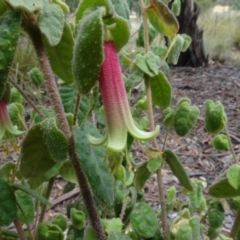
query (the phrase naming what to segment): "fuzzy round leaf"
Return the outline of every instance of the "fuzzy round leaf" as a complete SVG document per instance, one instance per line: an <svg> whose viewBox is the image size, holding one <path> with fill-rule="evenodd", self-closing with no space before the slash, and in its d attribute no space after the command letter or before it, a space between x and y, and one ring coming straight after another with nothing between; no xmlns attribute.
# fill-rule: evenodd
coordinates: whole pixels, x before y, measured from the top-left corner
<svg viewBox="0 0 240 240"><path fill-rule="evenodd" d="M172 4L172 9L171 9L175 16L179 16L179 15L181 11L181 1L179 0L174 0Z"/></svg>
<svg viewBox="0 0 240 240"><path fill-rule="evenodd" d="M142 23L138 31L138 38L136 39L136 43L137 47L144 47L144 34L143 25ZM155 38L157 34L157 32L155 28L150 24L148 24L148 34L149 42L150 46L151 44Z"/></svg>
<svg viewBox="0 0 240 240"><path fill-rule="evenodd" d="M15 103L16 102L21 104L23 100L22 101L22 96L21 95L16 88L12 87L14 88L11 88L11 103Z"/></svg>
<svg viewBox="0 0 240 240"><path fill-rule="evenodd" d="M205 104L205 127L208 132L214 134L218 133L223 127L224 126L225 114L223 105L218 100L215 104L212 100L207 100Z"/></svg>
<svg viewBox="0 0 240 240"><path fill-rule="evenodd" d="M161 108L165 108L169 106L171 102L171 98L172 90L170 83L169 83L167 78L164 74L163 72L159 71L158 75L155 76L150 79L152 93L152 97L153 103Z"/></svg>
<svg viewBox="0 0 240 240"><path fill-rule="evenodd" d="M174 115L174 128L177 134L182 137L186 135L193 127L195 124L198 116L200 112L198 108L195 106L189 106L191 105L187 102L184 102L178 107Z"/></svg>
<svg viewBox="0 0 240 240"><path fill-rule="evenodd" d="M15 196L11 187L8 183L1 179L0 180L0 187L1 191L0 198L0 226L7 225L14 221L17 215L17 211L16 200Z"/></svg>
<svg viewBox="0 0 240 240"><path fill-rule="evenodd" d="M129 26L128 22L123 18L119 16L114 16L114 17L104 20L104 23L107 25L111 25L115 24L115 26L110 28L109 30L111 33L111 35L113 38L115 49L118 51L127 43L130 37L130 33Z"/></svg>
<svg viewBox="0 0 240 240"><path fill-rule="evenodd" d="M71 208L70 213L70 215L71 221L73 225L76 229L81 230L83 227L85 223L86 219L85 213L82 211L78 210L75 208Z"/></svg>
<svg viewBox="0 0 240 240"><path fill-rule="evenodd" d="M97 0L99 1L93 0L81 0L80 4L79 5L75 15L76 15L76 22L78 22L82 19L84 15L86 10L91 9L96 9L98 7L104 7L106 10L106 14L110 16L113 14L113 8L112 4L110 0Z"/></svg>
<svg viewBox="0 0 240 240"><path fill-rule="evenodd" d="M60 41L63 33L64 25L64 19L65 17L63 12L60 6L51 3L50 4L48 0L43 0L43 7L40 11L39 14L38 23L41 33L45 35L50 45L53 46L57 45Z"/></svg>
<svg viewBox="0 0 240 240"><path fill-rule="evenodd" d="M225 150L229 149L229 142L227 136L223 134L220 134L216 136L212 139L212 143L216 150L222 151Z"/></svg>
<svg viewBox="0 0 240 240"><path fill-rule="evenodd" d="M176 18L172 12L170 10L166 4L159 0L151 0L150 3L151 7L147 9L147 12L149 20L154 27L162 34L165 36L174 36L178 31L179 27L178 22Z"/></svg>
<svg viewBox="0 0 240 240"><path fill-rule="evenodd" d="M227 171L227 178L229 182L234 189L240 189L240 165L238 164L233 164Z"/></svg>
<svg viewBox="0 0 240 240"><path fill-rule="evenodd" d="M32 222L34 218L35 208L33 200L28 194L20 190L16 190L15 193L16 199L19 207L20 205L21 209L18 208L17 214L19 221L23 224L27 223L31 223Z"/></svg>
<svg viewBox="0 0 240 240"><path fill-rule="evenodd" d="M63 32L60 42L56 45L52 47L48 42L46 38L43 38L44 46L46 50L52 70L58 77L66 83L70 83L75 81L75 80L72 69L72 63L73 55L74 41L72 31L69 25L65 21L64 25Z"/></svg>
<svg viewBox="0 0 240 240"><path fill-rule="evenodd" d="M94 136L99 137L99 133L91 123L87 123L83 125L82 130L81 130L76 126L72 129L75 147L75 151L78 158L92 188L93 192L100 200L109 205L112 205L114 199L114 195L113 178L109 171L107 167L106 162L104 162L105 156L105 151L103 147L96 146L92 146L87 139L86 132Z"/></svg>
<svg viewBox="0 0 240 240"><path fill-rule="evenodd" d="M64 231L66 230L68 225L67 220L65 216L61 214L58 214L52 221L52 223L57 225L62 229L60 230Z"/></svg>
<svg viewBox="0 0 240 240"><path fill-rule="evenodd" d="M222 224L224 220L225 216L224 208L223 207L221 203L217 203L209 206L208 213L208 220L210 227L214 228L215 229L219 228Z"/></svg>
<svg viewBox="0 0 240 240"><path fill-rule="evenodd" d="M150 76L151 77L155 76L154 75L154 74L148 66L146 60L146 56L145 56L140 53L139 52L136 56L134 64L144 73Z"/></svg>
<svg viewBox="0 0 240 240"><path fill-rule="evenodd" d="M50 223L46 222L42 223L40 223L37 228L37 239L42 240L63 240L64 238L63 232L62 231L60 227L55 224Z"/></svg>
<svg viewBox="0 0 240 240"><path fill-rule="evenodd" d="M59 173L64 180L68 182L75 183L77 184L78 183L76 175L72 165L70 161L65 161L67 162L64 162L60 170L59 169Z"/></svg>
<svg viewBox="0 0 240 240"><path fill-rule="evenodd" d="M5 85L7 81L9 71L14 57L15 51L17 45L19 29L21 24L21 15L20 11L16 10L12 10L14 11L9 11L0 18L0 98L1 98L5 90Z"/></svg>
<svg viewBox="0 0 240 240"><path fill-rule="evenodd" d="M59 129L57 127L54 119L44 119L46 120L42 121L40 125L43 136L44 141L52 159L56 162L61 162L66 160L68 152L68 141L66 137L63 132Z"/></svg>
<svg viewBox="0 0 240 240"><path fill-rule="evenodd" d="M40 124L36 124L29 130L21 145L20 162L20 168L21 172L25 178L38 177L42 176L45 173L50 169L56 164L54 160L52 159L50 154L47 150L47 149L41 128Z"/></svg>
<svg viewBox="0 0 240 240"><path fill-rule="evenodd" d="M188 49L192 42L192 41L191 37L186 34L181 34L181 36L182 36L184 40L184 44L182 48L182 52L184 52Z"/></svg>
<svg viewBox="0 0 240 240"><path fill-rule="evenodd" d="M225 198L236 197L240 196L240 188L236 189L230 184L227 178L224 178L216 183L210 187L208 192L209 194L210 195L217 198Z"/></svg>
<svg viewBox="0 0 240 240"><path fill-rule="evenodd" d="M147 203L141 202L136 205L130 215L130 221L135 232L142 237L146 238L150 238L154 236L158 229L159 228L156 216L153 210Z"/></svg>
<svg viewBox="0 0 240 240"><path fill-rule="evenodd" d="M37 67L35 67L31 69L28 73L29 76L31 80L34 85L39 86L42 84L44 78L43 74L39 68Z"/></svg>
<svg viewBox="0 0 240 240"><path fill-rule="evenodd" d="M5 0L11 7L15 9L19 9L30 12L34 12L39 10L43 8L42 0L34 0L34 3L33 1L25 0Z"/></svg>
<svg viewBox="0 0 240 240"><path fill-rule="evenodd" d="M182 224L179 228L175 237L176 240L193 240L196 238L193 239L192 236L192 231L191 227L187 224Z"/></svg>
<svg viewBox="0 0 240 240"><path fill-rule="evenodd" d="M14 162L8 161L9 162L5 162L2 166L1 164L0 171L0 179L2 179L7 182L10 180L10 177L16 167L16 164Z"/></svg>
<svg viewBox="0 0 240 240"><path fill-rule="evenodd" d="M111 0L112 3L116 13L120 16L123 17L123 18L128 20L130 16L130 12L129 7L127 0Z"/></svg>
<svg viewBox="0 0 240 240"><path fill-rule="evenodd" d="M175 42L173 46L170 51L167 59L168 63L173 63L171 64L176 65L178 62L179 57L184 45L184 38L179 34L177 34L175 38Z"/></svg>
<svg viewBox="0 0 240 240"><path fill-rule="evenodd" d="M79 22L78 34L74 49L73 62L73 71L77 84L79 91L84 94L88 93L91 89L96 83L98 79L99 75L100 67L103 60L103 48L102 44L103 38L103 29L102 16L104 13L102 8L89 13L88 15L84 15L83 19Z"/></svg>

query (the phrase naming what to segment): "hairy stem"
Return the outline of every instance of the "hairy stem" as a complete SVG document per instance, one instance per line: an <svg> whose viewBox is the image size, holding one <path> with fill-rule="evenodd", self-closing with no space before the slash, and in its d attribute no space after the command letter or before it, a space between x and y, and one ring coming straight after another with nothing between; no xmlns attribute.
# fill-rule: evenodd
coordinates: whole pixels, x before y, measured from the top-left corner
<svg viewBox="0 0 240 240"><path fill-rule="evenodd" d="M100 220L95 203L92 196L91 191L88 185L86 177L78 160L75 153L75 149L74 142L72 136L64 111L58 91L57 85L54 78L43 44L40 31L37 25L34 24L33 20L29 21L28 19L33 19L27 16L24 25L25 29L28 33L32 41L36 51L40 64L42 70L44 74L46 81L46 86L53 106L55 111L59 127L63 132L69 140L69 156L75 171L81 191L85 205L86 205L91 223L94 229L99 240L106 240L106 237L100 222Z"/></svg>
<svg viewBox="0 0 240 240"><path fill-rule="evenodd" d="M8 80L19 92L23 97L29 104L39 115L40 116L44 119L46 118L44 114L40 111L32 101L21 88L15 81L9 78Z"/></svg>
<svg viewBox="0 0 240 240"><path fill-rule="evenodd" d="M233 226L230 233L230 237L234 239L235 239L237 235L239 230L240 230L240 208L239 206L237 213Z"/></svg>
<svg viewBox="0 0 240 240"><path fill-rule="evenodd" d="M21 224L18 218L16 218L14 222L15 227L19 235L20 240L26 240L26 237Z"/></svg>
<svg viewBox="0 0 240 240"><path fill-rule="evenodd" d="M158 187L159 197L162 213L161 218L162 216L163 235L166 237L168 234L167 212L166 208L165 199L165 192L163 183L161 167L157 171L157 175ZM145 74L144 77L146 92L148 107L148 114L150 125L150 130L153 130L155 127L154 119L154 115L152 105L152 98L150 80L149 76ZM144 44L145 52L146 54L149 50L149 46L148 27L148 21L147 14L145 10L146 8L143 0L139 0L142 12L143 20L144 40ZM154 138L152 142L153 143L153 147L158 148L158 146L156 138Z"/></svg>

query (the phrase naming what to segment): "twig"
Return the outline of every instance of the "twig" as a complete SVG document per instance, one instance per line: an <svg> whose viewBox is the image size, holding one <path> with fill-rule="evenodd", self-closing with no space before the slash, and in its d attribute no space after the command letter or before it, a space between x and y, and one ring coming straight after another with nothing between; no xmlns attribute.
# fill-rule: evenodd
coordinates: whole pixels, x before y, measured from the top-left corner
<svg viewBox="0 0 240 240"><path fill-rule="evenodd" d="M23 97L36 112L44 119L46 118L44 114L40 111L32 101L25 93L21 88L16 82L9 78L8 80L19 92Z"/></svg>
<svg viewBox="0 0 240 240"><path fill-rule="evenodd" d="M168 234L168 230L167 213L165 201L165 196L164 191L165 193L162 177L162 170L160 167L157 171L157 175L158 187L159 197L162 213L161 218L162 216L163 235L166 237ZM148 107L148 114L150 125L150 130L154 130L155 125L154 121L154 117L152 105L152 98L150 80L149 76L145 74L144 77L145 82L146 92ZM142 12L143 20L144 39L144 43L145 53L148 53L149 49L148 25L148 21L147 14L145 10L146 8L143 0L139 0ZM154 148L159 148L155 137L152 142Z"/></svg>
<svg viewBox="0 0 240 240"><path fill-rule="evenodd" d="M14 222L15 227L19 235L20 240L26 240L25 234L22 228L22 226L18 218L16 218Z"/></svg>
<svg viewBox="0 0 240 240"><path fill-rule="evenodd" d="M234 240L235 239L237 235L240 228L240 208L239 206L237 213L233 226L230 233L230 238L231 236Z"/></svg>
<svg viewBox="0 0 240 240"><path fill-rule="evenodd" d="M36 21L35 16L30 14L25 15L24 22L24 28L28 33L32 41L36 51L40 66L44 74L46 81L46 86L58 121L58 125L68 139L69 141L69 156L75 171L82 194L84 202L86 206L91 223L99 240L106 240L106 236L102 226L100 220L95 203L93 199L91 191L88 184L87 179L79 162L76 156L74 142L64 111L58 91L57 85L53 76L52 70L47 56L43 45L41 33L37 25Z"/></svg>

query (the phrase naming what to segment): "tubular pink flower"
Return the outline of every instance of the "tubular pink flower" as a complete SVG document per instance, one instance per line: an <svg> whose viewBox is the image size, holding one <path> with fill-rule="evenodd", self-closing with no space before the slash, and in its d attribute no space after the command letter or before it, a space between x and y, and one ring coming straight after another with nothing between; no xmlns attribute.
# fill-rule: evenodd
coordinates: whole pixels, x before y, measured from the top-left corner
<svg viewBox="0 0 240 240"><path fill-rule="evenodd" d="M13 126L8 113L6 104L3 98L1 99L0 100L0 140L5 139L9 139L15 136L18 136L22 134L24 132L20 131Z"/></svg>
<svg viewBox="0 0 240 240"><path fill-rule="evenodd" d="M127 131L135 138L141 140L150 140L158 134L159 130L159 125L154 130L150 132L146 132L139 129L135 126L131 113L123 80L120 65L118 58L117 53L114 46L113 41L105 41L104 44L104 60L101 67L100 71L99 84L106 120L106 126L107 130L105 136L100 139L95 138L89 135L88 134L88 138L91 143L95 145L101 145L107 141L107 147L109 151L119 152L123 151L126 145L127 139Z"/></svg>

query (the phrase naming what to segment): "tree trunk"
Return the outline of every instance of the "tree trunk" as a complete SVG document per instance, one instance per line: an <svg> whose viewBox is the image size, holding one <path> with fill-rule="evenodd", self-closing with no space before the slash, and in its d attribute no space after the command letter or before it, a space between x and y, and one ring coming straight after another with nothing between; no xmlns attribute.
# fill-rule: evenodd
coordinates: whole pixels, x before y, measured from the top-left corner
<svg viewBox="0 0 240 240"><path fill-rule="evenodd" d="M206 57L204 49L203 40L203 30L198 28L197 24L197 20L200 12L200 8L195 2L194 4L194 0L181 0L181 10L180 14L177 18L179 22L179 32L180 34L184 33L188 35L192 38L192 42L190 46L187 50L187 51L181 53L178 61L177 66L188 66L197 67L206 66L208 62L208 56Z"/></svg>

